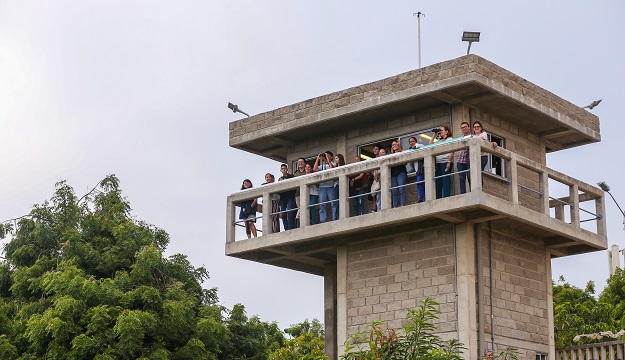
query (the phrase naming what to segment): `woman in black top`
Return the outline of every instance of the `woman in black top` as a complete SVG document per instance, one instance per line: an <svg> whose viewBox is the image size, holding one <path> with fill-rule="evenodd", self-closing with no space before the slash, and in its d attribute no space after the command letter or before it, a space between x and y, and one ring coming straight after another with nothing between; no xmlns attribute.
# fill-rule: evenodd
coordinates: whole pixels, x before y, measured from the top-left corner
<svg viewBox="0 0 625 360"><path fill-rule="evenodd" d="M255 225L256 220L257 204L257 198L252 200L247 200L242 203L240 213L238 219L245 220L245 224L246 232L248 239L252 236L257 237L257 231ZM249 189L253 187L252 183L249 179L245 179L242 185L241 190Z"/></svg>

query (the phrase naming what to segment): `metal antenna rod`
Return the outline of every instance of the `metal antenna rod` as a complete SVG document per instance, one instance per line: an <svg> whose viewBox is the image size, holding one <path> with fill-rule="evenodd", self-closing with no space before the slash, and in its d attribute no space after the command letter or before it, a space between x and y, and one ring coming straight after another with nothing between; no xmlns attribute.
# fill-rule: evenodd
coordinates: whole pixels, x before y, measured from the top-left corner
<svg viewBox="0 0 625 360"><path fill-rule="evenodd" d="M425 17L425 14L421 12L416 12L418 13L413 13L413 16L417 16L418 22L418 67L420 70L421 66L421 49L420 30L420 18L421 16Z"/></svg>

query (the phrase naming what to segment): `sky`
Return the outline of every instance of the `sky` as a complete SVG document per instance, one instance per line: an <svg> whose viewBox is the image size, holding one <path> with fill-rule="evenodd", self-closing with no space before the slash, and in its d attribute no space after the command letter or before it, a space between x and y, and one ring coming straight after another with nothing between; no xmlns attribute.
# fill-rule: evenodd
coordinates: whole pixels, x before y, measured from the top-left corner
<svg viewBox="0 0 625 360"><path fill-rule="evenodd" d="M226 107L230 101L251 115L418 68L417 18L412 13L421 12L421 55L422 67L466 55L467 43L460 40L463 31L481 31L481 41L472 45L471 51L581 107L601 98L603 102L591 112L600 117L602 142L547 155L547 166L588 183L607 181L615 198L625 207L625 190L621 128L625 55L624 24L625 1L468 1L274 0L134 1L100 0L12 1L0 0L0 221L27 214L33 206L50 198L56 182L66 180L80 197L109 174L116 174L137 218L165 229L172 238L166 255L185 253L195 266L206 266L211 277L204 286L217 288L221 304L229 307L242 302L249 315L258 315L263 321L277 321L282 328L315 317L323 320L323 283L320 277L224 256L226 196L239 190L242 179L249 178L258 186L266 172L279 173L279 163L228 147L228 123L242 118ZM553 260L553 273L582 288L591 279L601 291L608 276L606 251ZM622 216L611 198L605 196L609 244L625 245Z"/></svg>

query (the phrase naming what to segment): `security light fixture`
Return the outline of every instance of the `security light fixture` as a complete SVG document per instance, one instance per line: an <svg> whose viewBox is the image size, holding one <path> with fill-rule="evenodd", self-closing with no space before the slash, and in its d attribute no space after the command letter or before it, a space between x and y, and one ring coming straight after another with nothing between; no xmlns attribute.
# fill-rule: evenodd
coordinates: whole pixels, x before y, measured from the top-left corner
<svg viewBox="0 0 625 360"><path fill-rule="evenodd" d="M236 113L238 112L250 117L250 115L239 109L237 105L233 104L230 101L228 104L228 108L232 110L235 114Z"/></svg>
<svg viewBox="0 0 625 360"><path fill-rule="evenodd" d="M600 182L596 184L603 190L603 191L608 192L610 191L610 187L604 182Z"/></svg>
<svg viewBox="0 0 625 360"><path fill-rule="evenodd" d="M591 104L590 104L582 108L585 108L591 110L595 107L600 104L602 100L601 99L593 101Z"/></svg>
<svg viewBox="0 0 625 360"><path fill-rule="evenodd" d="M463 31L462 41L466 41L469 42L467 51L467 55L469 54L472 42L479 42L480 40L480 32L475 32Z"/></svg>
<svg viewBox="0 0 625 360"><path fill-rule="evenodd" d="M615 203L623 216L624 216L624 229L625 227L625 213L620 206L616 200L610 192L610 188L607 183L603 182L598 182L597 185L604 191L608 193Z"/></svg>

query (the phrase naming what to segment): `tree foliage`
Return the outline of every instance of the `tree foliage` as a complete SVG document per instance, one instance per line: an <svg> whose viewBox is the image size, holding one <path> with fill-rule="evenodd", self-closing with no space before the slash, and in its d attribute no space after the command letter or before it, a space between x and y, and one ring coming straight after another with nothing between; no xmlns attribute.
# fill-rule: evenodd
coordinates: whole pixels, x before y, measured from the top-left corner
<svg viewBox="0 0 625 360"><path fill-rule="evenodd" d="M588 282L584 290L571 285L562 277L553 286L554 330L556 348L614 340L600 337L596 338L582 337L575 341L576 336L586 334L597 334L602 332L611 331L615 333L622 328L625 305L625 273L618 268L616 273L608 279L608 284L599 297L595 298L595 286L592 281Z"/></svg>
<svg viewBox="0 0 625 360"><path fill-rule="evenodd" d="M323 324L316 319L308 322L308 319L301 323L292 325L284 331L292 337L286 341L284 346L276 350L269 358L271 360L323 360L328 359L324 352L324 335L325 333Z"/></svg>
<svg viewBox="0 0 625 360"><path fill-rule="evenodd" d="M105 178L95 190L78 200L72 188L64 182L57 183L51 200L35 206L28 216L20 217L16 225L5 221L0 228L0 237L11 235L11 239L4 247L4 260L0 265L0 358L5 359L216 359L265 359L284 344L284 336L275 323L262 322L257 317L247 318L243 305L236 305L231 311L219 305L216 289L202 289L202 282L209 278L207 269L193 267L185 255L177 254L165 258L163 254L169 242L169 235L164 230L132 218L130 205L122 195L117 177L112 175Z"/></svg>

